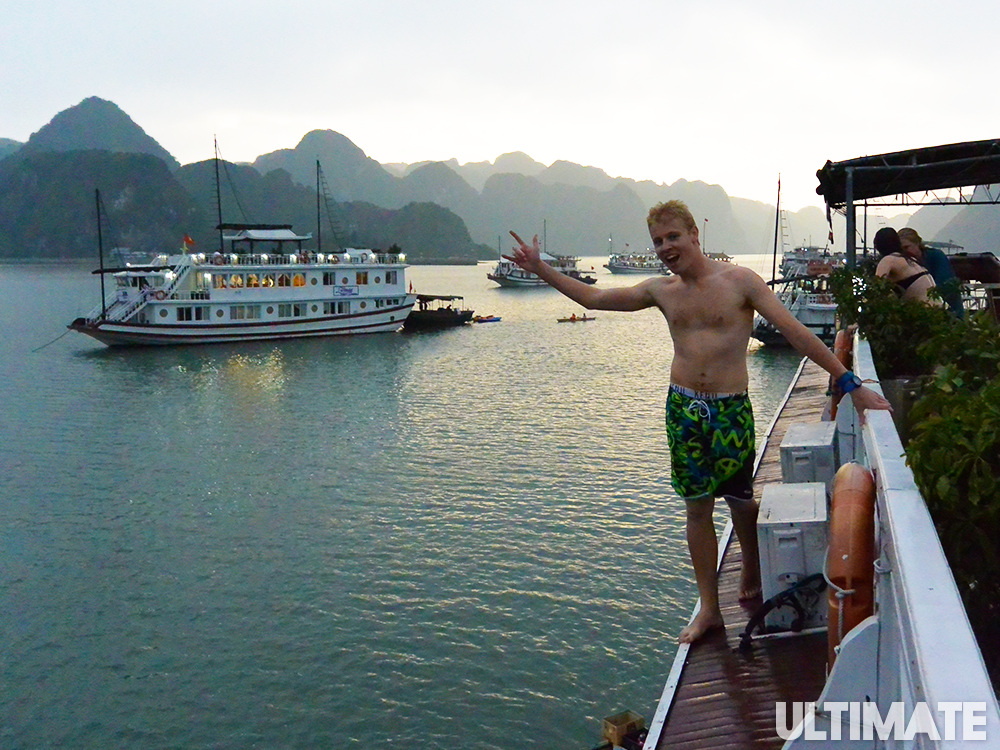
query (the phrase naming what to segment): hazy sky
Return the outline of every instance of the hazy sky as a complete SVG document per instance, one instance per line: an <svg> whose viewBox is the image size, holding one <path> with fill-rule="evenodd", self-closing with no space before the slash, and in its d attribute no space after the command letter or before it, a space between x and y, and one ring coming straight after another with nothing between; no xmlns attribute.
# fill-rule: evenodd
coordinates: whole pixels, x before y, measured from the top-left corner
<svg viewBox="0 0 1000 750"><path fill-rule="evenodd" d="M183 164L212 157L215 134L224 157L235 162L294 145L311 129L331 129L343 134L380 163L430 160L491 161L504 152L521 151L546 164L561 159L602 168L607 174L670 183L680 178L720 184L731 195L774 203L778 174L782 176L782 206L820 205L814 172L827 161L930 145L1000 137L1000 102L991 80L999 7L995 0L939 2L767 0L616 0L602 3L555 0L473 0L313 2L302 0L144 0L132 4L38 0L5 5L0 33L0 136L25 141L58 112L94 95L114 102Z"/></svg>

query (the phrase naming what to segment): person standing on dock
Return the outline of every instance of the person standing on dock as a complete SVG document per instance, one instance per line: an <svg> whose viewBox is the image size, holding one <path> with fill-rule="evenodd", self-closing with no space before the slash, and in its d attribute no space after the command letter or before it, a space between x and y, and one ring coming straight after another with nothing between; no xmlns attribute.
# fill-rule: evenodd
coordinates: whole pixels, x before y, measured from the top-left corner
<svg viewBox="0 0 1000 750"><path fill-rule="evenodd" d="M666 425L672 465L672 486L686 502L686 535L702 606L693 620L680 634L681 643L691 643L724 624L718 601L717 559L718 543L713 522L714 500L722 496L729 506L742 553L741 599L750 600L760 595L760 575L756 528L758 506L753 494L752 480L755 452L753 415L748 395L747 349L756 312L778 329L795 349L824 368L851 397L862 420L866 409L890 409L889 403L844 367L828 347L793 316L755 272L731 263L710 260L701 250L697 224L684 202L670 201L652 207L646 220L656 255L672 275L650 278L630 287L600 289L568 277L541 260L537 235L530 246L511 230L518 245L507 258L589 310L637 311L657 306L666 319L674 347L666 409Z"/></svg>

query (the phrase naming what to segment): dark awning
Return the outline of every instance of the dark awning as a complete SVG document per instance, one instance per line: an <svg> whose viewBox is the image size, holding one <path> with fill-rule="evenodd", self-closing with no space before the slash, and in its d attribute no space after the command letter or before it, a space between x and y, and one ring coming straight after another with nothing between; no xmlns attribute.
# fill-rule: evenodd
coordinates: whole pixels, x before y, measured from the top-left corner
<svg viewBox="0 0 1000 750"><path fill-rule="evenodd" d="M456 295L444 295L422 294L416 294L418 301L428 302L433 301L448 301L463 300L463 297Z"/></svg>
<svg viewBox="0 0 1000 750"><path fill-rule="evenodd" d="M830 207L839 208L847 203L846 186L848 173L853 171L852 202L884 196L995 183L1000 183L1000 139L936 146L852 159L835 163L829 161L816 173L820 184L816 190Z"/></svg>

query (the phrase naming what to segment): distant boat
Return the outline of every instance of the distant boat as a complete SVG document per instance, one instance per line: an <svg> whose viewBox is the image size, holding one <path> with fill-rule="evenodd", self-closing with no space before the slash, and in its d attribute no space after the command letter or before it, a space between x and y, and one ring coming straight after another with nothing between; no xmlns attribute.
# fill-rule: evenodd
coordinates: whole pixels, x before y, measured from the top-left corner
<svg viewBox="0 0 1000 750"><path fill-rule="evenodd" d="M578 316L574 314L569 317L562 318L558 318L557 321L561 323L568 322L572 323L579 322L586 322L595 320L597 318L594 316L589 316L589 317L585 314L582 316Z"/></svg>
<svg viewBox="0 0 1000 750"><path fill-rule="evenodd" d="M146 345L195 344L398 331L414 303L414 296L406 294L404 256L368 249L347 249L338 253L319 253L302 249L302 244L311 237L296 235L288 225L222 225L236 232L224 238L233 244L229 252L160 255L147 265L100 269L94 273L110 275L116 284L113 294L86 316L76 319L68 326L107 345Z"/></svg>
<svg viewBox="0 0 1000 750"><path fill-rule="evenodd" d="M440 295L416 294L416 305L404 321L403 328L410 331L440 329L461 326L472 321L475 312L470 309L464 309L464 300L461 296L453 295Z"/></svg>
<svg viewBox="0 0 1000 750"><path fill-rule="evenodd" d="M99 191L95 191L100 267L93 273L102 275L101 303L86 316L74 319L68 327L110 346L199 344L399 331L415 303L415 296L407 293L405 256L394 246L387 251L342 247L336 252L322 252L318 239L315 251L304 247L313 235L299 235L287 224L226 224L219 220L220 244L217 251L189 253L187 239L176 254L156 256L145 264L105 268L101 222L102 206ZM105 294L103 276L111 276L116 286L109 299ZM219 190L218 159L216 155L217 195ZM320 217L317 197L317 223Z"/></svg>
<svg viewBox="0 0 1000 750"><path fill-rule="evenodd" d="M837 327L837 307L829 288L830 274L844 263L845 255L830 252L827 248L803 246L782 253L781 278L773 278L769 284L773 287L778 298L794 317L829 346L834 343ZM760 315L756 314L751 335L767 346L791 346L782 333ZM780 205L780 181L776 212L774 256L776 262L779 248L783 243L784 235Z"/></svg>
<svg viewBox="0 0 1000 750"><path fill-rule="evenodd" d="M487 274L488 278L503 287L542 287L547 286L546 282L536 275L526 271L512 261L501 258L491 272ZM555 256L542 252L541 259L562 273L588 284L595 284L598 279L579 270L577 266L580 258L571 256Z"/></svg>
<svg viewBox="0 0 1000 750"><path fill-rule="evenodd" d="M608 262L603 266L614 274L662 274L666 268L655 253L637 253L633 254L619 253L609 255Z"/></svg>
<svg viewBox="0 0 1000 750"><path fill-rule="evenodd" d="M810 246L801 246L782 252L782 258L779 270L780 277L785 278L808 275L814 276L827 275L846 263L846 253L831 252L828 247Z"/></svg>
<svg viewBox="0 0 1000 750"><path fill-rule="evenodd" d="M776 294L781 302L793 315L799 321L828 345L832 345L836 334L836 321L837 305L829 289L829 273L812 276L796 276L775 281ZM785 337L772 324L758 314L755 319L752 335L764 344L770 346L790 346Z"/></svg>
<svg viewBox="0 0 1000 750"><path fill-rule="evenodd" d="M485 323L500 322L502 317L494 315L478 315L473 317L472 322L477 323Z"/></svg>

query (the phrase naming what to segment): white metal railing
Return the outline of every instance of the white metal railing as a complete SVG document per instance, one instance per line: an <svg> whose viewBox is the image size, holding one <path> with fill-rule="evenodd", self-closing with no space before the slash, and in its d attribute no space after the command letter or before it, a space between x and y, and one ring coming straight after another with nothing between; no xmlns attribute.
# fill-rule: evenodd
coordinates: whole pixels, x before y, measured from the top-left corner
<svg viewBox="0 0 1000 750"><path fill-rule="evenodd" d="M136 310L145 300L144 295L130 300L125 290L120 289L113 292L111 303L106 307L98 305L90 311L86 317L87 323L94 326L100 319L114 320L124 320Z"/></svg>
<svg viewBox="0 0 1000 750"><path fill-rule="evenodd" d="M1000 297L1000 283L968 283L962 285L962 302L967 313L978 311L992 307Z"/></svg>
<svg viewBox="0 0 1000 750"><path fill-rule="evenodd" d="M352 249L344 253L322 253L323 260L318 259L320 255L312 251L289 254L268 254L260 253L246 254L238 253L206 254L203 260L196 264L200 266L242 267L251 266L284 266L297 267L313 265L362 265L366 264L399 265L405 264L398 254L380 253L367 250Z"/></svg>
<svg viewBox="0 0 1000 750"><path fill-rule="evenodd" d="M138 295L130 299L123 290L116 290L116 297L107 308L103 310L99 305L88 317L88 322L93 324L103 316L106 320L119 322L127 320L149 301L152 296L159 292L163 292L167 298L178 299L192 298L193 293L185 292L177 292L176 288L187 274L191 273L193 266L186 266L178 273L174 277L166 287L144 287Z"/></svg>
<svg viewBox="0 0 1000 750"><path fill-rule="evenodd" d="M865 426L858 426L855 410L845 403L838 411L838 435L841 461L856 460L872 468L877 490L877 527L879 558L876 563L876 615L863 622L846 637L818 704L835 701L876 703L881 717L886 717L893 703L903 703L902 714L909 722L918 704L929 707L942 739L934 740L930 732L915 732L911 738L885 742L877 739L849 744L847 726L840 727L844 742L833 741L829 714L817 713L816 728L827 735L827 741L810 740L805 733L787 742L785 748L859 747L930 748L975 748L1000 747L1000 707L927 506L906 463L902 445L889 412L868 412ZM977 705L975 732L985 733L986 740L968 740L960 717L950 740L940 707L944 704ZM854 370L862 379L878 381L869 344L856 336ZM881 393L878 382L870 385Z"/></svg>

